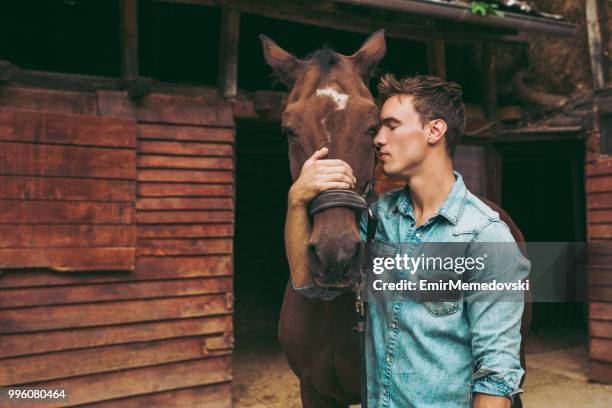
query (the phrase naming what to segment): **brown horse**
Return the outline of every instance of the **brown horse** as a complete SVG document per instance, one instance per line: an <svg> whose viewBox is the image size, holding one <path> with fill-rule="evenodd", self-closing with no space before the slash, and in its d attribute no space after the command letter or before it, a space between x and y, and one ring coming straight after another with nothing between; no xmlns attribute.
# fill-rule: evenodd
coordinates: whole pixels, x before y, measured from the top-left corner
<svg viewBox="0 0 612 408"><path fill-rule="evenodd" d="M323 146L329 147L329 158L340 158L350 165L356 178L355 191L361 195L374 175L375 150L371 140L377 128L378 112L374 99L366 85L386 49L383 30L370 36L355 54L347 57L324 47L302 61L286 52L266 36L261 36L265 58L280 80L290 88L287 105L282 116L283 131L288 138L290 167L293 180L297 178L306 159ZM352 330L355 319L355 295L350 291L330 301L311 300L299 295L289 283L285 291L278 331L279 340L290 366L300 381L302 403L304 407L345 407L360 401L360 355L358 334ZM363 246L359 235L356 214L349 208L330 208L315 214L309 245L309 267L317 285L332 287L350 286L358 275ZM491 203L487 203L499 212L503 220L510 226L517 241L523 241L522 235L509 217Z"/></svg>

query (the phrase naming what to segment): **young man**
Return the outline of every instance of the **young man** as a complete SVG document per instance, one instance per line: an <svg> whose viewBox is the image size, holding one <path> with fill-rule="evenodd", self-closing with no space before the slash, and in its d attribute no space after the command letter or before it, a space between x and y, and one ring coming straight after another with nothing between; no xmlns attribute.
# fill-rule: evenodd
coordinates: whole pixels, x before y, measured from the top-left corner
<svg viewBox="0 0 612 408"><path fill-rule="evenodd" d="M468 191L460 175L453 171L453 153L465 127L465 110L459 85L429 76L419 76L398 80L390 74L381 79L379 91L384 103L380 115L381 127L373 141L386 175L406 180L406 187L383 195L375 206L379 224L370 251L374 257L420 256L424 244L445 243L437 248L446 248L456 244L465 249L463 255L487 258L482 269L461 275L466 281L516 281L527 277L530 265L520 252L509 230L496 213ZM441 298L430 299L417 295L375 290L371 280L379 278L370 271L368 279L368 328L366 334L366 354L368 369L368 407L453 408L457 407L496 408L510 407L520 391L519 384L524 372L519 363L520 323L524 303L517 301L468 301L460 291L450 291ZM309 275L300 247L307 245L294 237L305 236L302 230L307 228L307 204L321 191L331 188L351 188L354 180L350 167L343 162L325 159L327 152L325 148L318 151L305 163L300 176L290 189L287 219L287 249L293 283L297 291L308 297L332 298L336 293L316 287ZM395 283L412 275L396 268L385 275ZM365 236L365 222L361 222L362 240ZM424 271L419 271L415 276L428 278ZM483 254L484 243L507 243L489 245Z"/></svg>

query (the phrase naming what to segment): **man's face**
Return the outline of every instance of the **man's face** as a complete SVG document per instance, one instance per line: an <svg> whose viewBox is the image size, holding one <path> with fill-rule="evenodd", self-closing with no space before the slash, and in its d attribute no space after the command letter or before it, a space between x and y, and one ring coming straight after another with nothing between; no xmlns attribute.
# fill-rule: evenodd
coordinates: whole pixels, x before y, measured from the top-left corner
<svg viewBox="0 0 612 408"><path fill-rule="evenodd" d="M376 147L383 166L384 173L388 176L402 177L410 176L420 163L424 160L428 150L427 136L429 131L428 125L423 126L418 113L415 109L413 103L413 96L407 95L393 96L386 100L380 113L381 127L373 141Z"/></svg>

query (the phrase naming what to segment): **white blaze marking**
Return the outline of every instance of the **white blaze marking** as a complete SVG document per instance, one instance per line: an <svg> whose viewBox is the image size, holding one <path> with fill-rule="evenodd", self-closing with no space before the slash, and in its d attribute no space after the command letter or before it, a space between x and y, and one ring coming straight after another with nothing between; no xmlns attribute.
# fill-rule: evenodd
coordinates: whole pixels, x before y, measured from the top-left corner
<svg viewBox="0 0 612 408"><path fill-rule="evenodd" d="M327 129L326 122L327 116L321 120L321 124L324 132L326 136L329 143L331 143L331 133L328 128Z"/></svg>
<svg viewBox="0 0 612 408"><path fill-rule="evenodd" d="M340 92L335 89L331 88L324 88L322 89L317 89L316 94L318 96L326 96L332 98L336 105L336 110L345 110L349 97L348 95Z"/></svg>

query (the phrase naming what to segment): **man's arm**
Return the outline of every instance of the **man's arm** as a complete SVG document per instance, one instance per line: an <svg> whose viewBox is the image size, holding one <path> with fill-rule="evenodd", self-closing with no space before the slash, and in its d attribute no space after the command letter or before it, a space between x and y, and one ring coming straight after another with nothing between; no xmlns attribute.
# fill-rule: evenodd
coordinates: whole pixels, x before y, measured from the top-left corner
<svg viewBox="0 0 612 408"><path fill-rule="evenodd" d="M301 294L309 298L326 297L325 290L318 287L313 283L308 267L307 258L308 242L311 232L311 225L308 212L308 205L320 192L330 189L345 189L352 188L356 180L349 165L340 160L324 160L328 153L328 148L322 148L314 153L304 164L299 177L290 188L288 196L288 207L285 228L285 245L293 286Z"/></svg>
<svg viewBox="0 0 612 408"><path fill-rule="evenodd" d="M507 292L485 291L475 294L467 301L467 314L470 324L475 372L473 376L474 408L503 408L510 407L512 397L521 392L519 385L524 372L520 364L520 326L524 304L523 301L524 293L518 291L514 296ZM469 256L476 258L485 256L485 269L470 274L468 280L474 282L516 282L525 278L529 272L530 264L520 251L507 226L502 221L492 221L480 231L470 247Z"/></svg>

